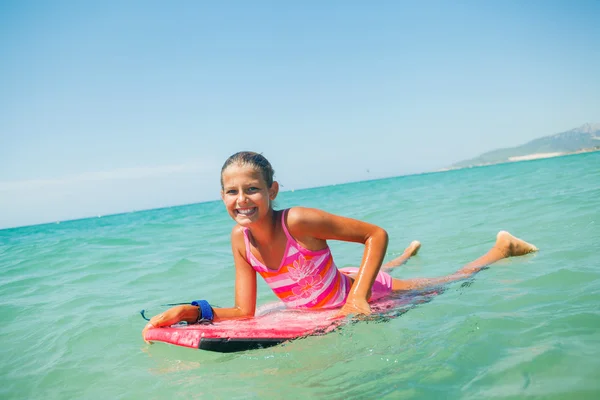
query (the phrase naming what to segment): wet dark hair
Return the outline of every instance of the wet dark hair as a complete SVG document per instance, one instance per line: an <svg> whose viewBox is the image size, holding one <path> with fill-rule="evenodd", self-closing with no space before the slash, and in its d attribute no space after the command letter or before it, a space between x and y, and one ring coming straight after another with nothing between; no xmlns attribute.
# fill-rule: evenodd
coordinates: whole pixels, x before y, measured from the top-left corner
<svg viewBox="0 0 600 400"><path fill-rule="evenodd" d="M233 164L237 164L243 166L250 166L260 171L269 189L273 183L274 171L268 160L261 154L249 151L242 151L234 154L227 159L223 165L221 171L221 186L223 189L223 182L222 175L226 168Z"/></svg>

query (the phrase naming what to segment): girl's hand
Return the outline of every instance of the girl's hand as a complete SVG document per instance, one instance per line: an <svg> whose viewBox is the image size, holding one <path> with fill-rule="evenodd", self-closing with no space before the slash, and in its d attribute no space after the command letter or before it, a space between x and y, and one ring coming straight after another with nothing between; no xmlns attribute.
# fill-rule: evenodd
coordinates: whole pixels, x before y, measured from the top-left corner
<svg viewBox="0 0 600 400"><path fill-rule="evenodd" d="M149 322L144 328L142 332L142 337L144 341L148 344L153 344L152 342L145 339L146 331L152 328L156 328Z"/></svg>
<svg viewBox="0 0 600 400"><path fill-rule="evenodd" d="M351 315L371 315L371 309L367 301L364 299L349 297L346 302L337 315L340 317Z"/></svg>
<svg viewBox="0 0 600 400"><path fill-rule="evenodd" d="M189 305L179 305L181 306L176 306L166 311L151 318L148 324L144 328L142 332L143 340L150 344L152 343L145 340L145 334L149 329L173 325L181 321L185 321L192 322L196 320L198 316L198 311L197 307Z"/></svg>

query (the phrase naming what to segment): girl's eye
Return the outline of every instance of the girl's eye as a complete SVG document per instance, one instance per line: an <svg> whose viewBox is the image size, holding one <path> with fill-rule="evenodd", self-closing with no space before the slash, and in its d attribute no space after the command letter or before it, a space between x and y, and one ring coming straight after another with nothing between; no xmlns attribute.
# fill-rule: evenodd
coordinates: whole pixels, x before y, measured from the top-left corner
<svg viewBox="0 0 600 400"><path fill-rule="evenodd" d="M250 187L249 189L248 187L248 192L255 192L259 190L258 188L254 187Z"/></svg>
<svg viewBox="0 0 600 400"><path fill-rule="evenodd" d="M234 190L230 190L226 191L226 194L229 195L235 195L236 193L236 191Z"/></svg>

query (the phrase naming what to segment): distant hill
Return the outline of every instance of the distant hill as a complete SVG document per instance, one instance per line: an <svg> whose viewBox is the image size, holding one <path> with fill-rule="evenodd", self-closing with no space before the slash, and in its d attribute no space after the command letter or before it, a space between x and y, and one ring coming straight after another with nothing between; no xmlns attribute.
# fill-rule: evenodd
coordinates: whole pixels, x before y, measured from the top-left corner
<svg viewBox="0 0 600 400"><path fill-rule="evenodd" d="M451 166L450 169L469 167L524 160L551 157L585 151L589 151L600 150L600 124L588 124L571 130L533 140L520 146L495 150L485 153L475 158L459 162Z"/></svg>

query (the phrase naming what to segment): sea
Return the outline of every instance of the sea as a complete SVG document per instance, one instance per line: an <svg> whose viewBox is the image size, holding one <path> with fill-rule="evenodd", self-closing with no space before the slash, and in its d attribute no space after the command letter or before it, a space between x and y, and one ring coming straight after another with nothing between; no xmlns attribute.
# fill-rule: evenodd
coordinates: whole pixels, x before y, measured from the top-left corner
<svg viewBox="0 0 600 400"><path fill-rule="evenodd" d="M432 277L450 274L492 247L497 232L504 229L540 248L538 253L502 260L468 280L448 284L431 302L410 304L394 318L357 321L326 335L303 338L271 348L225 354L179 347L162 343L146 344L140 335L145 323L138 311L161 312L164 304L205 298L217 306L233 306L234 269L229 237L233 222L219 201L4 230L0 230L0 399L527 399L600 399L600 151L559 157L397 177L283 192L278 196L276 209L304 205L378 224L389 232L388 260L399 255L413 239L422 242L420 253L392 272L395 278ZM362 254L362 244L330 242L338 267L359 265ZM269 288L260 281L258 300L260 306L277 301Z"/></svg>

